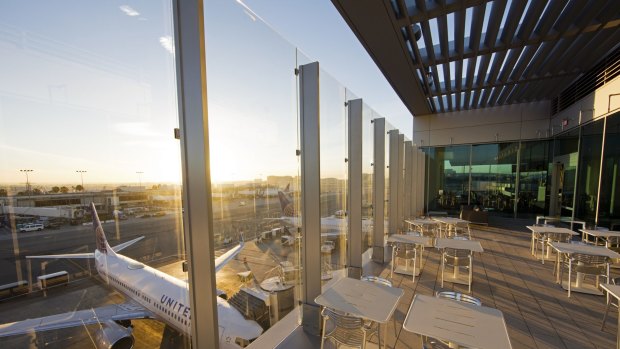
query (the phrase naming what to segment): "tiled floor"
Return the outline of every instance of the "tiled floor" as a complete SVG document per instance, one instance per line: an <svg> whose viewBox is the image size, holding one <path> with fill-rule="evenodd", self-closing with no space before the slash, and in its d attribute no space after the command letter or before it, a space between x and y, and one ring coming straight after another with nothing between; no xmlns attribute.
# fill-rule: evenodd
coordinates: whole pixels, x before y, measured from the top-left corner
<svg viewBox="0 0 620 349"><path fill-rule="evenodd" d="M617 321L617 310L612 307L604 332L600 329L602 317L605 307L605 297L574 293L569 299L566 292L556 283L553 274L553 263L542 264L531 256L529 248L530 244L530 235L526 233L487 228L472 231L475 239L481 242L485 252L475 255L472 295L481 299L483 305L496 308L503 312L508 328L510 338L513 348L615 348ZM439 265L439 253L433 249L427 249L424 256L426 262L421 276L413 284L411 278L395 274L393 280L394 286L404 289L405 293L395 313L396 324L390 323L388 337L388 346L398 348L421 348L420 337L402 329L402 324L415 293L430 295L441 290L441 277ZM444 290L467 292L466 286L444 283ZM376 265L376 273L389 278L389 267Z"/></svg>

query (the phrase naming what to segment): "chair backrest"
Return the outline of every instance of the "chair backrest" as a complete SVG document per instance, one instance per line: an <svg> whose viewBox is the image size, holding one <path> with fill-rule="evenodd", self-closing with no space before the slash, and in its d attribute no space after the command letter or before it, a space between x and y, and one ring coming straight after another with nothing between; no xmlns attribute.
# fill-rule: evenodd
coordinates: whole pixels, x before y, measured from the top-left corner
<svg viewBox="0 0 620 349"><path fill-rule="evenodd" d="M385 286L392 287L392 282L387 279L380 277L369 275L365 276L363 276L359 279L362 281L371 282L376 284L380 284Z"/></svg>
<svg viewBox="0 0 620 349"><path fill-rule="evenodd" d="M445 291L443 292L438 292L435 297L439 298L450 299L465 303L473 304L479 306L483 305L479 299L469 295L456 292L449 291Z"/></svg>
<svg viewBox="0 0 620 349"><path fill-rule="evenodd" d="M415 248L415 245L407 243L399 243L401 242L394 244L395 253L397 257L402 258L409 258L413 256L413 252Z"/></svg>
<svg viewBox="0 0 620 349"><path fill-rule="evenodd" d="M575 261L580 262L584 264L595 265L599 265L607 263L609 258L605 256L604 256L585 254L575 253L577 254L573 254L571 258Z"/></svg>
<svg viewBox="0 0 620 349"><path fill-rule="evenodd" d="M336 326L345 329L350 330L359 329L361 330L364 325L363 319L357 317L345 315L341 313L334 310L328 308L324 308L322 314L332 320Z"/></svg>
<svg viewBox="0 0 620 349"><path fill-rule="evenodd" d="M450 257L462 258L466 258L470 256L471 252L471 251L463 249L459 249L447 248L445 250L446 255Z"/></svg>
<svg viewBox="0 0 620 349"><path fill-rule="evenodd" d="M547 240L563 242L567 242L570 241L571 237L569 234L555 233L545 233Z"/></svg>
<svg viewBox="0 0 620 349"><path fill-rule="evenodd" d="M422 236L422 232L418 231L409 231L405 233L406 235L415 236Z"/></svg>

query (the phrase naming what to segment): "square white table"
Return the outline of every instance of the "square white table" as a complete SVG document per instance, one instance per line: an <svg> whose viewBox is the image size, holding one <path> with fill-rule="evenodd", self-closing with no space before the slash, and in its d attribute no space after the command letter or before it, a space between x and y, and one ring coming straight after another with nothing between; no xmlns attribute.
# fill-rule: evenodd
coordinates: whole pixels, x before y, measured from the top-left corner
<svg viewBox="0 0 620 349"><path fill-rule="evenodd" d="M410 332L450 342L451 348L456 348L460 346L484 349L512 349L505 322L502 312L497 309L418 294L414 298L402 327Z"/></svg>
<svg viewBox="0 0 620 349"><path fill-rule="evenodd" d="M577 253L590 255L603 256L611 258L620 258L620 254L605 247L601 246L555 242L551 242L549 245L559 253L557 253L556 268L556 283L561 283L564 289L568 290L568 281L566 282L560 279L560 254L566 254L570 259L570 255ZM583 280L581 273L576 273L576 280L573 284L571 281L571 291L597 295L603 295L603 293L595 287L587 285L581 284L582 278Z"/></svg>
<svg viewBox="0 0 620 349"><path fill-rule="evenodd" d="M439 249L451 248L453 249L468 250L472 252L478 252L482 253L484 250L481 245L479 241L473 240L452 239L446 238L437 238L435 242L435 247ZM445 281L467 285L469 285L469 277L463 278L460 273L460 269L457 265L454 268L453 274L445 277ZM470 268L473 269L473 259ZM442 250L442 261L444 257L443 254L444 252ZM471 272L473 275L473 270Z"/></svg>
<svg viewBox="0 0 620 349"><path fill-rule="evenodd" d="M531 254L535 256L534 250L535 246L535 238L537 237L540 239L544 238L544 235L548 233L560 234L564 234L572 236L579 234L571 230L566 228L556 227L532 226L525 226L532 232L531 243ZM543 265L545 260L552 260L549 249L545 247L545 250L541 251Z"/></svg>
<svg viewBox="0 0 620 349"><path fill-rule="evenodd" d="M620 302L620 285L606 284L602 284L601 287L603 290L607 291L610 297L614 297L615 298ZM618 317L618 325L617 340L616 349L620 349L620 306L618 309L619 312Z"/></svg>
<svg viewBox="0 0 620 349"><path fill-rule="evenodd" d="M415 264L410 267L406 263L405 266L399 265L395 265L394 270L395 273L412 276L415 268L415 276L419 276L423 267L422 261L423 263L422 253L425 247L433 247L433 240L431 237L423 236L418 236L403 234L393 234L388 237L387 242L388 243L393 245L399 243L403 243L416 245L416 249L420 246L420 250L419 257L416 251L416 260ZM395 264L394 257L392 254L392 263Z"/></svg>
<svg viewBox="0 0 620 349"><path fill-rule="evenodd" d="M401 297L405 294L402 289L373 283L346 277L339 280L315 299L316 304L353 316L369 320L374 321L380 324L386 324L393 314ZM388 338L384 338L384 348ZM387 337L387 331L385 331L385 337Z"/></svg>
<svg viewBox="0 0 620 349"><path fill-rule="evenodd" d="M579 229L582 233L582 241L586 242L587 243L592 243L592 241L595 245L599 245L599 239L605 239L609 237L620 237L620 231L605 231L599 230L583 229ZM591 236L595 238L595 240L593 241L589 240L587 236ZM608 246L607 241L604 246Z"/></svg>

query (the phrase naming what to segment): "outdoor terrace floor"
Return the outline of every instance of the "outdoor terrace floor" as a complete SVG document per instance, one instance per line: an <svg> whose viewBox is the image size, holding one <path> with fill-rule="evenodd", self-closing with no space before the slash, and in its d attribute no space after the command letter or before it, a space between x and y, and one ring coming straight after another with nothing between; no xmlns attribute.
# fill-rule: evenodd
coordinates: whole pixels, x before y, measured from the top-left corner
<svg viewBox="0 0 620 349"><path fill-rule="evenodd" d="M483 305L501 310L504 315L513 348L614 348L616 344L617 316L616 308L611 307L604 332L600 329L603 313L605 309L605 297L572 292L571 298L567 298L567 292L556 283L553 274L554 263L548 261L543 265L530 254L530 233L486 228L472 230L473 238L480 241L485 251L474 256L474 267L472 295L480 299ZM448 290L467 292L467 286L447 283L441 289L441 277L439 265L440 256L436 249L429 248L424 252L425 265L422 273L413 284L411 277L394 274L393 285L404 289L405 293L394 315L395 322L390 320L388 331L388 348L421 348L421 340L419 336L401 329L414 294L433 295L436 291ZM374 274L389 278L389 265L373 264ZM305 338L301 341L319 346L316 339Z"/></svg>

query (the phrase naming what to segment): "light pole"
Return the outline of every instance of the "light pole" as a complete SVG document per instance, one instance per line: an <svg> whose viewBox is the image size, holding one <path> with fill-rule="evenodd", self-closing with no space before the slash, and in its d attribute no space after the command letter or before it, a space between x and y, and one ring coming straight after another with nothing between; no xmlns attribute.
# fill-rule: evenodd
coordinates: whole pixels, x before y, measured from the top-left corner
<svg viewBox="0 0 620 349"><path fill-rule="evenodd" d="M140 171L136 171L136 174L138 174L139 180L139 187L141 187L141 175L145 172Z"/></svg>
<svg viewBox="0 0 620 349"><path fill-rule="evenodd" d="M76 170L75 172L80 174L81 180L82 192L84 192L85 187L84 189L83 174L86 173L88 172L85 170Z"/></svg>
<svg viewBox="0 0 620 349"><path fill-rule="evenodd" d="M23 173L25 173L27 181L26 180L27 191L29 194L30 196L30 189L29 178L28 173L34 171L31 169L20 169L19 171Z"/></svg>

